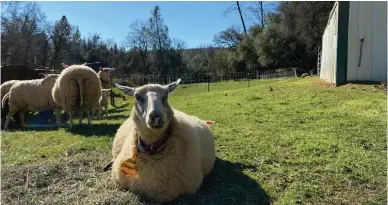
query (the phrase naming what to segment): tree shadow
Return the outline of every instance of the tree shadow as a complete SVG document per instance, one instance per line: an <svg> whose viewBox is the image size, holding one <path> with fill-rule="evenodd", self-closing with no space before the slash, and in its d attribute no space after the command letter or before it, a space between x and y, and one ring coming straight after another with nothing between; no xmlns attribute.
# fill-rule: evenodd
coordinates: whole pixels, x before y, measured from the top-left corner
<svg viewBox="0 0 388 205"><path fill-rule="evenodd" d="M129 117L129 115L109 115L108 113L108 116L104 116L103 115L102 120L114 120L121 119L125 119ZM93 120L97 120L99 119L95 119Z"/></svg>
<svg viewBox="0 0 388 205"><path fill-rule="evenodd" d="M243 173L241 172L244 170L250 170L254 172L257 171L257 167L240 163L234 163L221 159L217 157L213 169L209 175L204 178L202 185L195 195L186 195L179 197L179 198L168 203L162 203L166 205L181 204L233 204L260 204L264 205L271 204L270 197L261 187L256 181ZM155 204L149 199L142 199L147 204Z"/></svg>
<svg viewBox="0 0 388 205"><path fill-rule="evenodd" d="M87 137L100 137L108 135L108 136L113 137L117 131L117 130L121 125L121 123L115 124L94 124L88 125L85 121L82 125L78 125L78 121L77 123L74 123L72 128L67 127L67 131L69 132Z"/></svg>
<svg viewBox="0 0 388 205"><path fill-rule="evenodd" d="M116 113L123 112L127 110L128 110L129 103L124 103L126 104L123 104L112 109L110 109L109 108L108 113Z"/></svg>

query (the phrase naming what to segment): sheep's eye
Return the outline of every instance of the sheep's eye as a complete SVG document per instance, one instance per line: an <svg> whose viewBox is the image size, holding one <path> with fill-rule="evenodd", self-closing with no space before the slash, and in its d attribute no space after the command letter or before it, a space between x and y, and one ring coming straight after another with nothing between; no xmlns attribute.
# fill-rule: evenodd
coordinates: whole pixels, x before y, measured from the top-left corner
<svg viewBox="0 0 388 205"><path fill-rule="evenodd" d="M162 102L165 103L167 102L167 95L166 95L162 97Z"/></svg>
<svg viewBox="0 0 388 205"><path fill-rule="evenodd" d="M135 94L135 96L133 97L135 97L137 101L142 102L145 100L140 96L141 95Z"/></svg>

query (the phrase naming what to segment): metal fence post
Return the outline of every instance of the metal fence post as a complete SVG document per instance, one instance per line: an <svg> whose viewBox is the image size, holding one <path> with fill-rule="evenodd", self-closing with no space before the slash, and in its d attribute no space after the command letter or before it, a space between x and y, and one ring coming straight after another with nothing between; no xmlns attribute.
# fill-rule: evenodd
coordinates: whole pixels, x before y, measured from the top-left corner
<svg viewBox="0 0 388 205"><path fill-rule="evenodd" d="M248 73L248 89L250 86L250 77L249 74L251 73Z"/></svg>
<svg viewBox="0 0 388 205"><path fill-rule="evenodd" d="M210 76L211 75L207 74L207 77L208 81L207 79L208 83L208 93L210 90Z"/></svg>

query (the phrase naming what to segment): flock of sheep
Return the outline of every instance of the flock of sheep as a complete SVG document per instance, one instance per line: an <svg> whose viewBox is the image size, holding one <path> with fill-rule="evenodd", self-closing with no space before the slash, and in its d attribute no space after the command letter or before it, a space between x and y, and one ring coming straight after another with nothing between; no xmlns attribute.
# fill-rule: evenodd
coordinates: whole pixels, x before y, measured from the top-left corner
<svg viewBox="0 0 388 205"><path fill-rule="evenodd" d="M112 151L112 160L105 166L104 171L111 170L111 175L114 181L133 192L141 194L160 202L170 201L184 194L195 194L202 183L205 176L211 172L215 161L215 143L214 136L209 126L213 122L203 120L172 108L168 102L168 96L180 84L180 78L177 81L164 86L157 84L149 84L136 88L115 84L120 89L129 96L133 96L135 100L130 116L118 129L113 142ZM82 123L82 112L86 112L89 124L91 123L90 114L96 110L100 111L103 105L107 112L107 95L100 94L109 91L111 85L109 76L112 69L100 69L98 74L84 64L68 66L63 64L65 68L60 75L47 75L44 79L6 82L1 87L1 92L6 93L2 99L2 105L8 99L10 110L7 116L4 128L7 128L9 120L15 112L20 111L22 125L24 125L24 114L27 110L32 111L38 111L51 108L55 110L58 125L60 121L59 115L61 108L69 114L70 123L72 127L72 116L75 111L80 111L80 123Z"/></svg>
<svg viewBox="0 0 388 205"><path fill-rule="evenodd" d="M43 111L53 109L56 116L56 124L61 125L60 113L62 109L69 114L70 121L70 129L72 126L72 117L75 111L79 111L80 117L79 124L82 124L82 113L85 112L88 119L88 124L91 124L91 113L93 117L98 110L98 119L100 119L103 105L107 116L107 100L111 88L110 77L110 73L115 68L103 68L97 73L85 64L69 66L65 64L62 64L65 69L59 74L50 74L41 79L27 80L13 80L5 82L0 86L2 102L2 108L8 102L9 110L4 125L4 131L8 128L9 121L15 113L19 112L21 126L26 127L24 117L26 112L31 111Z"/></svg>

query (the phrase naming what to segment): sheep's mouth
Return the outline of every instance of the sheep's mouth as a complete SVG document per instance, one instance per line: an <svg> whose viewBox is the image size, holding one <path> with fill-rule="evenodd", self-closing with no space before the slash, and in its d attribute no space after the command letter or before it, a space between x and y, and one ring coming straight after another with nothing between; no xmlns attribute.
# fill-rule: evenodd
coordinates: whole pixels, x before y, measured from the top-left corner
<svg viewBox="0 0 388 205"><path fill-rule="evenodd" d="M161 129L164 125L164 123L156 124L148 124L147 122L148 127L152 129Z"/></svg>

